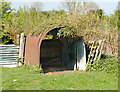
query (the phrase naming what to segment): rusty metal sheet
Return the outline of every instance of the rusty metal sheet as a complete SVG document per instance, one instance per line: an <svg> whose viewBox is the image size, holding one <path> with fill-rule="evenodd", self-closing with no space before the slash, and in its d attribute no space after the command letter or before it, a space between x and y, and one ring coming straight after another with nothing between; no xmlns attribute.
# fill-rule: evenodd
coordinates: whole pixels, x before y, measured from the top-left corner
<svg viewBox="0 0 120 92"><path fill-rule="evenodd" d="M30 32L26 38L25 49L25 56L24 63L32 66L36 64L39 64L39 54L40 56L39 51L39 44L38 46L39 38L36 36L31 36L31 34Z"/></svg>

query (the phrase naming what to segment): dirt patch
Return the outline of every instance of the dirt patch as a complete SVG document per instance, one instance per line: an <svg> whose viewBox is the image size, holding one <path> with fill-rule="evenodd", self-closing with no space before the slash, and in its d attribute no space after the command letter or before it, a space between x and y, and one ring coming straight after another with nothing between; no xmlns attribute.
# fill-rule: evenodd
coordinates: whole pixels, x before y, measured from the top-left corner
<svg viewBox="0 0 120 92"><path fill-rule="evenodd" d="M67 71L62 71L50 72L44 74L46 75L50 75L54 74L67 73L75 72L84 73L84 71L79 71L69 70L65 70Z"/></svg>

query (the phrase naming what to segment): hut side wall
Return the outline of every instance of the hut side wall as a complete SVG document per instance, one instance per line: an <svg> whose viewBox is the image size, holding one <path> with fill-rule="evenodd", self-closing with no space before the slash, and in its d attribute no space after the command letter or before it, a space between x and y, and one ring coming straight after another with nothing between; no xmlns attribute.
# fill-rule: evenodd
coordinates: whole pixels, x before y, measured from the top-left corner
<svg viewBox="0 0 120 92"><path fill-rule="evenodd" d="M39 64L39 60L40 62L39 58L40 54L38 53L40 53L39 48L38 41L39 43L38 37L34 36L30 36L32 35L30 34L26 37L25 50L25 56L24 63L29 65L32 66L36 64Z"/></svg>

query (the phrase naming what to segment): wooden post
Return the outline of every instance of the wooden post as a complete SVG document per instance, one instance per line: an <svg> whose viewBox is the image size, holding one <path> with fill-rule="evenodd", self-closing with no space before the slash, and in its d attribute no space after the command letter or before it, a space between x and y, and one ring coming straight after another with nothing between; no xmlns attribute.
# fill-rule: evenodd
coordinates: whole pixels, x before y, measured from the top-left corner
<svg viewBox="0 0 120 92"><path fill-rule="evenodd" d="M19 34L17 34L16 37L16 45L19 45Z"/></svg>
<svg viewBox="0 0 120 92"><path fill-rule="evenodd" d="M20 59L19 66L22 66L23 62L24 54L24 43L25 45L24 41L25 43L24 38L24 33L21 33L20 43L19 56Z"/></svg>

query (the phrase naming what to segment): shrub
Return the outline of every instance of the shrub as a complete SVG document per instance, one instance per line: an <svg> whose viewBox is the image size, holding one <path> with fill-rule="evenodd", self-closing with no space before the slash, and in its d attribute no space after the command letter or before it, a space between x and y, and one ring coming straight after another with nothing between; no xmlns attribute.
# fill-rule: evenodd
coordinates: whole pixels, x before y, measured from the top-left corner
<svg viewBox="0 0 120 92"><path fill-rule="evenodd" d="M37 64L32 67L33 71L40 73L44 73L43 69L38 67L40 66Z"/></svg>
<svg viewBox="0 0 120 92"><path fill-rule="evenodd" d="M114 56L110 56L104 55L100 58L102 59L97 62L98 61L94 61L92 65L91 64L91 68L90 66L87 67L86 71L101 71L109 73L115 73L113 74L118 75L118 59Z"/></svg>

